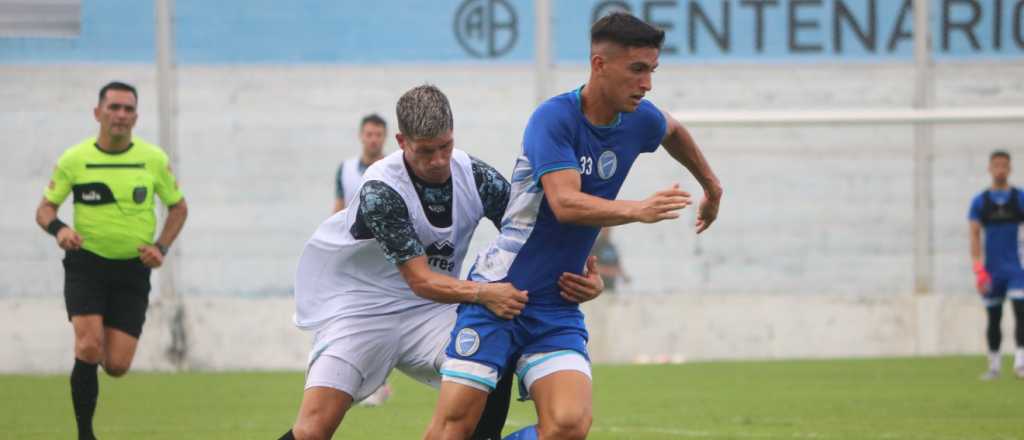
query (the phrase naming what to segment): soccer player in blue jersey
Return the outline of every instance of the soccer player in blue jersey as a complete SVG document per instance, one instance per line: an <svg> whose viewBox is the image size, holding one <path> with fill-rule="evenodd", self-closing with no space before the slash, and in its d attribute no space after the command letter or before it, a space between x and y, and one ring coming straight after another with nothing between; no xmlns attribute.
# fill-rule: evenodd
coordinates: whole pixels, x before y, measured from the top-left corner
<svg viewBox="0 0 1024 440"><path fill-rule="evenodd" d="M1004 151L995 151L990 155L989 170L992 177L992 186L973 198L969 212L970 230L970 249L974 271L976 275L976 286L987 312L987 340L989 352L988 368L981 378L986 381L1000 377L1001 363L1000 347L1002 336L1000 328L1004 301L1009 295L1016 321L1015 336L1017 346L1013 368L1018 378L1024 379L1024 269L1019 258L1018 236L1020 223L1024 220L1024 192L1008 183L1011 168L1009 154ZM984 230L984 258L982 254L981 231Z"/></svg>
<svg viewBox="0 0 1024 440"><path fill-rule="evenodd" d="M502 319L476 305L460 305L442 372L444 377L437 407L425 439L465 439L470 435L488 395L500 376L513 373L503 368L514 360L523 395L535 401L539 425L517 438L564 439L585 439L591 424L591 373L586 346L588 335L580 308L558 294L557 280L562 271L580 273L601 227L636 222L652 223L679 217L679 210L691 204L690 195L674 185L641 201L615 200L628 171L639 154L653 152L662 144L671 157L687 168L705 190L695 225L698 233L708 228L716 218L723 188L688 132L678 121L643 98L652 88L651 76L657 66L664 33L629 14L613 14L596 21L591 30L591 75L585 86L547 100L532 115L523 136L523 154L516 161L512 175L512 193L497 240L479 254L469 277L474 281L509 282L528 293L528 302L521 315L511 320Z"/></svg>

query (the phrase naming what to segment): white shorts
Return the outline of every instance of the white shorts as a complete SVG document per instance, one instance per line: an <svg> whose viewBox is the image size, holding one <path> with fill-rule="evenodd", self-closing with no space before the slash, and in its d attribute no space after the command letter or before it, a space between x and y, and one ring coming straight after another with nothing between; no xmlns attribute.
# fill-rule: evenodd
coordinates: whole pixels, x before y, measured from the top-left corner
<svg viewBox="0 0 1024 440"><path fill-rule="evenodd" d="M519 377L520 400L527 400L531 398L529 391L537 380L555 373L565 371L576 371L585 375L592 380L591 363L581 354L572 350L561 350L552 352L536 353L520 357L517 361L515 374ZM484 391L489 393L494 389L494 385L499 379L497 370L488 365L460 359L451 359L444 362L442 368L444 381L454 382Z"/></svg>
<svg viewBox="0 0 1024 440"><path fill-rule="evenodd" d="M592 375L590 362L578 352L570 350L562 350L553 352L532 354L522 357L517 361L516 372L520 385L520 400L526 400L530 399L529 391L537 380L555 373L565 371L576 371L585 375L592 381Z"/></svg>
<svg viewBox="0 0 1024 440"><path fill-rule="evenodd" d="M440 385L440 368L445 359L444 351L456 317L456 305L431 304L395 314L360 317L346 317L333 320L317 330L309 358L305 388L321 386L336 389L350 395L356 403L366 398L385 382L391 370L397 368L413 379L435 387Z"/></svg>

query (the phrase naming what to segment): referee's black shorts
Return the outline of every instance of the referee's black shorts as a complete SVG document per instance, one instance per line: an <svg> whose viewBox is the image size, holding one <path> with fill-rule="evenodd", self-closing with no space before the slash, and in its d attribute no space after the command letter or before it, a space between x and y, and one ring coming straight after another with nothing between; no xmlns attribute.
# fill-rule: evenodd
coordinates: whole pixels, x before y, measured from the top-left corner
<svg viewBox="0 0 1024 440"><path fill-rule="evenodd" d="M119 329L137 338L141 335L151 287L150 282L151 269L145 266L138 258L127 260L113 260L104 258L85 250L67 251L63 263L65 274L65 282L64 293L68 317L79 315L96 314L103 315L103 326Z"/></svg>

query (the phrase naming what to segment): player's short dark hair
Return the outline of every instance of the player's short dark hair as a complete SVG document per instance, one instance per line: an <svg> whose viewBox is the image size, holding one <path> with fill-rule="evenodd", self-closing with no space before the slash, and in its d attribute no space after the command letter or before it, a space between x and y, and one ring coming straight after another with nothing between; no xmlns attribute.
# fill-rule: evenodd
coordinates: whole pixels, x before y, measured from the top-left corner
<svg viewBox="0 0 1024 440"><path fill-rule="evenodd" d="M1003 150L994 150L990 155L990 161L991 161L997 158L1004 158L1009 161L1011 158L1010 154L1007 151Z"/></svg>
<svg viewBox="0 0 1024 440"><path fill-rule="evenodd" d="M138 95L136 90L133 86L123 82L116 81L112 81L101 88L99 92L99 98L98 102L101 102L105 99L107 91L112 90L127 91L132 93L137 102L138 100Z"/></svg>
<svg viewBox="0 0 1024 440"><path fill-rule="evenodd" d="M360 130L364 128L368 124L372 124L381 126L387 129L387 123L382 117L375 113L363 116L360 125Z"/></svg>
<svg viewBox="0 0 1024 440"><path fill-rule="evenodd" d="M453 129L453 117L449 102L445 94L434 85L423 85L411 89L401 96L396 106L396 111L399 130L406 137L417 140L436 138Z"/></svg>
<svg viewBox="0 0 1024 440"><path fill-rule="evenodd" d="M628 47L648 47L655 48L660 50L665 37L664 31L653 26L628 13L616 12L605 16L595 22L591 28L591 45L603 42L611 42Z"/></svg>

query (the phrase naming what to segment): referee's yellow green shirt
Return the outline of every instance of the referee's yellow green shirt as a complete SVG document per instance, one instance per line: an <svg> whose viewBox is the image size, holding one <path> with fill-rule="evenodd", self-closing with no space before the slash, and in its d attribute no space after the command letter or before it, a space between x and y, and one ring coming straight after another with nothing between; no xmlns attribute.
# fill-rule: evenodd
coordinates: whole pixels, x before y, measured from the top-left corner
<svg viewBox="0 0 1024 440"><path fill-rule="evenodd" d="M158 147L136 137L128 149L118 153L108 153L97 147L95 138L89 138L65 151L58 161L44 196L49 202L59 205L72 193L74 198L74 228L83 238L82 248L107 259L130 259L139 257L138 247L143 244L152 244L156 226L154 192L166 206L176 205L183 198L169 164L167 154Z"/></svg>

